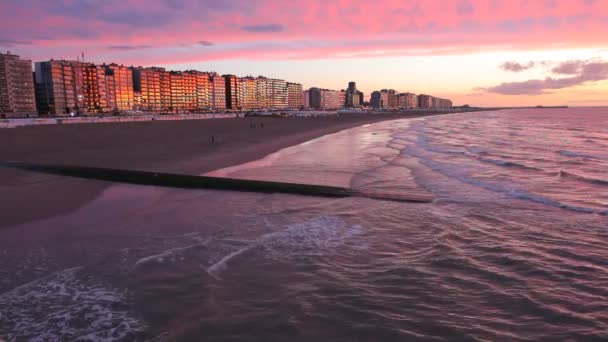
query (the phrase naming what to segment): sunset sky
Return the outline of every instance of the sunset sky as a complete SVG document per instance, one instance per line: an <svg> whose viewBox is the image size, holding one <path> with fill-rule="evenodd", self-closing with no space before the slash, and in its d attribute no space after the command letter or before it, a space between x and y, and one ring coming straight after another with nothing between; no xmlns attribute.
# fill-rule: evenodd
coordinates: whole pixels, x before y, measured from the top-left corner
<svg viewBox="0 0 608 342"><path fill-rule="evenodd" d="M305 88L313 86L342 90L352 79L368 98L371 91L387 88L452 98L456 104L490 105L608 105L608 0L332 0L1 0L0 5L0 51L7 50L33 60L74 59L83 51L88 61L148 66L156 65L178 70L189 69L246 75L277 77L304 84Z"/></svg>

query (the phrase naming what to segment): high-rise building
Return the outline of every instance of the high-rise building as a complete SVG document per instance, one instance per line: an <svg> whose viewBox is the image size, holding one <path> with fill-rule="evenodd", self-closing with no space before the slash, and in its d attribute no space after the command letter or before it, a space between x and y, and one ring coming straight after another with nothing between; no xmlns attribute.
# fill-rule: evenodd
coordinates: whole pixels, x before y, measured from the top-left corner
<svg viewBox="0 0 608 342"><path fill-rule="evenodd" d="M82 69L81 63L76 61L52 60L44 62L36 62L35 67L36 100L39 113L55 115L81 114L85 109Z"/></svg>
<svg viewBox="0 0 608 342"><path fill-rule="evenodd" d="M314 87L309 89L310 103L310 107L320 110L335 110L343 107L345 99L345 92L343 91L324 89Z"/></svg>
<svg viewBox="0 0 608 342"><path fill-rule="evenodd" d="M106 74L112 77L113 85L109 83L109 90L115 94L115 110L122 111L128 111L133 110L134 104L133 75L130 69L125 66L113 63L106 66Z"/></svg>
<svg viewBox="0 0 608 342"><path fill-rule="evenodd" d="M241 107L238 100L238 78L234 75L223 75L225 82L225 95L226 107L227 109L236 110L240 109Z"/></svg>
<svg viewBox="0 0 608 342"><path fill-rule="evenodd" d="M442 109L448 109L452 108L453 105L451 100L447 99L432 97L432 103L431 108Z"/></svg>
<svg viewBox="0 0 608 342"><path fill-rule="evenodd" d="M265 109L269 107L268 96L269 98L268 89L268 79L259 75L256 79L256 99L257 105L255 106L259 109Z"/></svg>
<svg viewBox="0 0 608 342"><path fill-rule="evenodd" d="M303 108L311 108L310 96L310 92L311 91L307 90L303 92Z"/></svg>
<svg viewBox="0 0 608 342"><path fill-rule="evenodd" d="M304 107L303 89L301 84L288 82L287 85L288 98L287 100L289 109L300 109Z"/></svg>
<svg viewBox="0 0 608 342"><path fill-rule="evenodd" d="M141 109L145 111L152 111L159 112L163 110L161 99L161 73L167 72L161 68L145 68L139 67L137 68L132 68L133 76L134 92L140 92L141 96Z"/></svg>
<svg viewBox="0 0 608 342"><path fill-rule="evenodd" d="M383 108L383 105L380 92L378 91L374 91L373 93L372 91L370 102L371 107L376 108L374 109Z"/></svg>
<svg viewBox="0 0 608 342"><path fill-rule="evenodd" d="M392 107L398 106L398 94L393 90L384 89L380 91L373 91L370 102L373 108L382 109L386 109Z"/></svg>
<svg viewBox="0 0 608 342"><path fill-rule="evenodd" d="M416 95L411 93L400 93L399 96L399 107L402 108L417 108L418 106L418 100Z"/></svg>
<svg viewBox="0 0 608 342"><path fill-rule="evenodd" d="M100 65L102 66L97 66L98 82L100 89L100 97L102 104L102 111L107 112L117 111L117 104L115 88L116 88L115 81L113 73L109 72L105 65Z"/></svg>
<svg viewBox="0 0 608 342"><path fill-rule="evenodd" d="M226 94L225 79L221 76L216 73L212 73L210 76L211 94L211 102L213 110L222 110L226 109Z"/></svg>
<svg viewBox="0 0 608 342"><path fill-rule="evenodd" d="M171 77L170 73L163 68L151 68L156 71L157 71L159 75L160 87L160 95L161 111L166 112L170 112L170 109L172 109L172 100L171 81Z"/></svg>
<svg viewBox="0 0 608 342"><path fill-rule="evenodd" d="M432 107L432 96L423 94L419 94L421 95L418 95L418 106L419 108L428 109Z"/></svg>
<svg viewBox="0 0 608 342"><path fill-rule="evenodd" d="M399 106L399 93L392 89L388 89L390 90L382 90L381 93L386 93L388 108L398 108Z"/></svg>
<svg viewBox="0 0 608 342"><path fill-rule="evenodd" d="M238 80L238 85L237 100L240 105L241 109L246 110L251 110L260 108L262 107L258 107L257 97L256 99L257 84L256 79L250 76L246 77L240 78Z"/></svg>
<svg viewBox="0 0 608 342"><path fill-rule="evenodd" d="M197 75L187 72L183 72L184 83L185 101L185 110L188 112L196 112L199 110L198 103L198 96Z"/></svg>
<svg viewBox="0 0 608 342"><path fill-rule="evenodd" d="M184 77L181 72L171 71L170 74L171 101L170 112L179 113L184 112L186 104L186 99L184 83Z"/></svg>
<svg viewBox="0 0 608 342"><path fill-rule="evenodd" d="M350 108L354 108L361 107L363 101L362 94L362 93L357 90L355 82L349 82L348 87L345 93L345 107Z"/></svg>
<svg viewBox="0 0 608 342"><path fill-rule="evenodd" d="M270 109L284 109L288 108L288 93L287 82L283 80L277 79L267 79L267 104Z"/></svg>
<svg viewBox="0 0 608 342"><path fill-rule="evenodd" d="M97 85L99 96L99 112L109 112L115 108L115 97L113 93L110 93L110 90L108 86L108 77L106 74L106 70L104 66L95 65L97 81Z"/></svg>
<svg viewBox="0 0 608 342"><path fill-rule="evenodd" d="M286 81L279 79L273 79L260 76L256 78L256 90L257 108L262 109L262 108L271 109L288 109L288 87Z"/></svg>
<svg viewBox="0 0 608 342"><path fill-rule="evenodd" d="M193 76L196 83L196 111L207 111L211 110L212 106L211 97L211 90L210 75L209 73L192 70L185 72Z"/></svg>
<svg viewBox="0 0 608 342"><path fill-rule="evenodd" d="M32 74L32 61L20 59L18 55L13 55L8 52L5 54L0 54L0 115L3 117L13 117L36 116L37 114L34 93L34 84Z"/></svg>

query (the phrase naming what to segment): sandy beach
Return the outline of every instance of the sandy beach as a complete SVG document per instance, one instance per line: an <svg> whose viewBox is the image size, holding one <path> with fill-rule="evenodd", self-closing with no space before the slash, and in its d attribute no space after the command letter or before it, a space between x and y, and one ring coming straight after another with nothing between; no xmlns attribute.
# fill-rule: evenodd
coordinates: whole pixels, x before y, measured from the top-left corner
<svg viewBox="0 0 608 342"><path fill-rule="evenodd" d="M192 174L198 174L258 159L280 149L348 128L379 121L403 118L403 114L370 115L351 115L335 117L301 118L252 118L187 121L175 121L39 126L0 130L0 160L17 160L41 163L49 163L131 169ZM0 168L0 227L7 227L30 221L43 219L69 213L95 198L111 183L48 175ZM406 117L414 117L422 114L410 114Z"/></svg>

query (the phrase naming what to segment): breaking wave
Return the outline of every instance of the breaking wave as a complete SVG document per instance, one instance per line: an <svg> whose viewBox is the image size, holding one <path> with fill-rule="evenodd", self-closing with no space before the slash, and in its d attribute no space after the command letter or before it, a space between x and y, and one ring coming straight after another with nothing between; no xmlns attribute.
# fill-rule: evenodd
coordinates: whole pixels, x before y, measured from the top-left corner
<svg viewBox="0 0 608 342"><path fill-rule="evenodd" d="M61 271L18 287L0 295L0 331L4 332L4 338L10 341L54 341L67 340L90 341L114 341L124 339L134 339L146 329L145 324L132 315L127 299L126 293L98 283L92 279L79 276L80 267Z"/></svg>

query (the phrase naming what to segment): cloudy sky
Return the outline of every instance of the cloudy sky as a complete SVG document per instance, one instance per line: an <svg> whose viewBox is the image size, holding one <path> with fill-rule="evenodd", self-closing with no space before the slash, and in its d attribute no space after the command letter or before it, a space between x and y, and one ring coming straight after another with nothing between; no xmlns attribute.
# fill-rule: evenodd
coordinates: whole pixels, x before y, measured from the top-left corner
<svg viewBox="0 0 608 342"><path fill-rule="evenodd" d="M387 88L453 98L457 104L492 105L608 105L608 0L308 0L296 1L274 0L0 0L0 50L8 50L35 61L51 59L74 59L83 51L88 61L148 66L156 65L178 70L188 69L209 70L240 75L263 75L303 83L305 87L316 86L342 90L351 79L368 95L373 90Z"/></svg>

